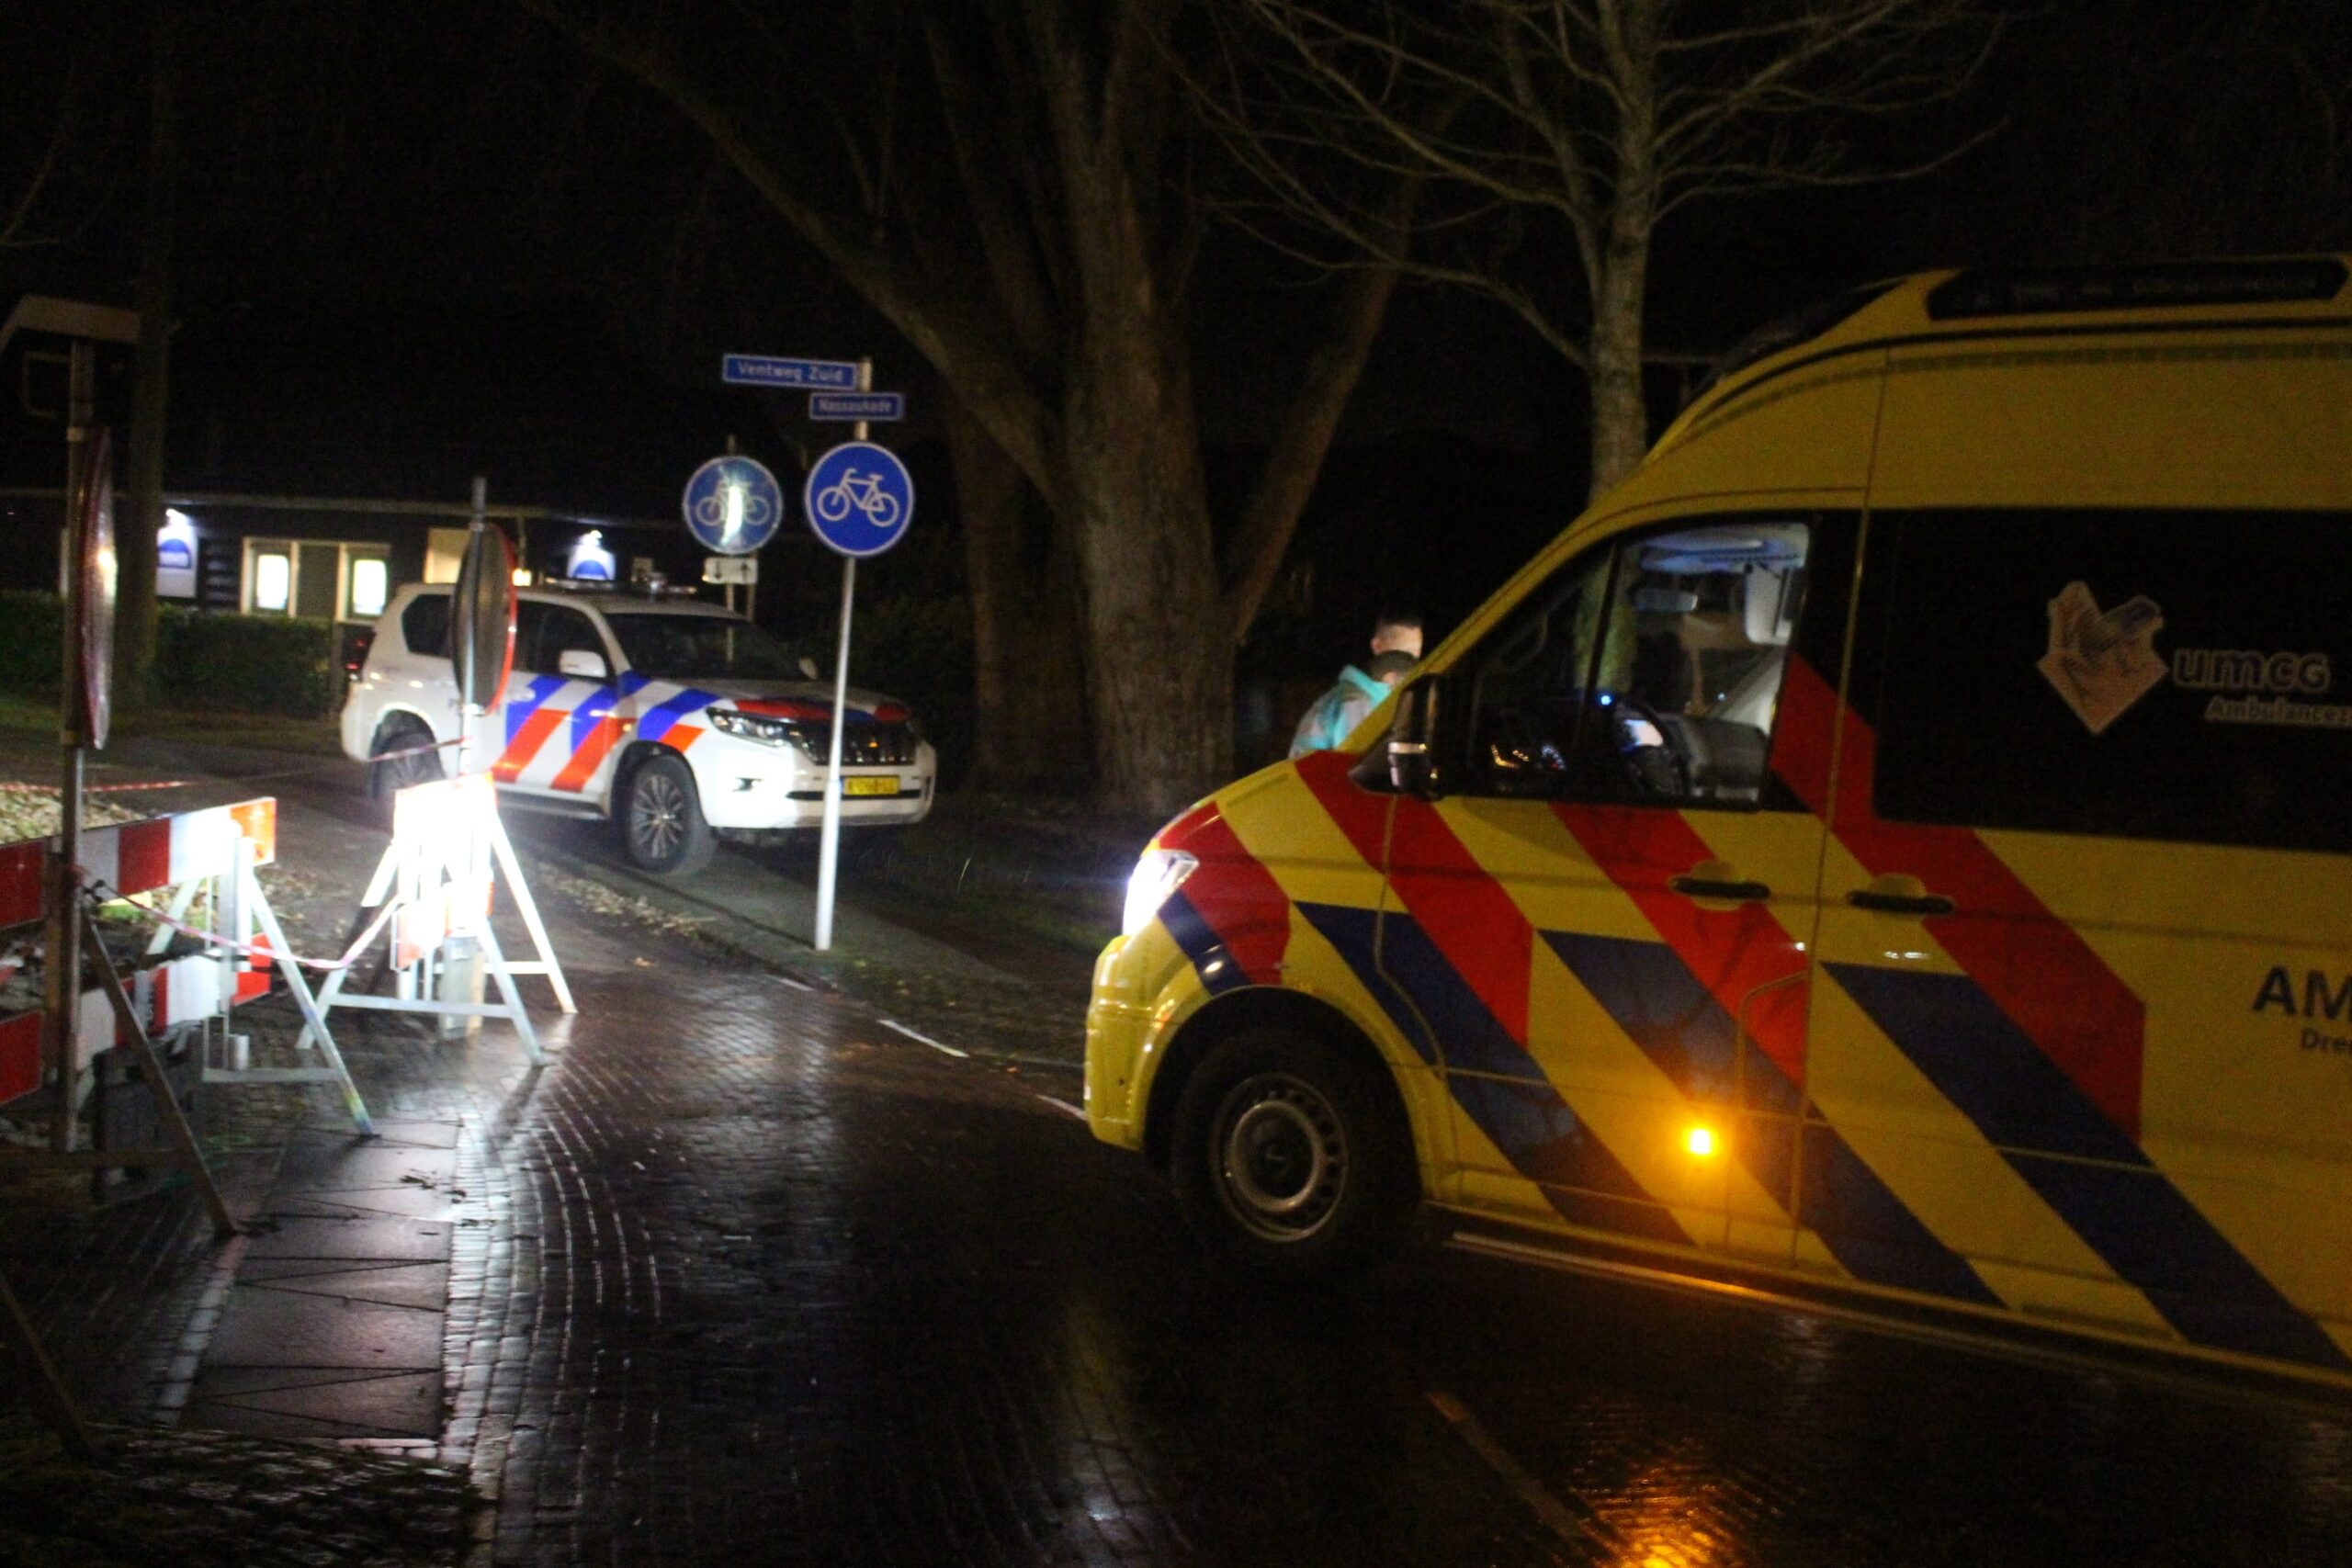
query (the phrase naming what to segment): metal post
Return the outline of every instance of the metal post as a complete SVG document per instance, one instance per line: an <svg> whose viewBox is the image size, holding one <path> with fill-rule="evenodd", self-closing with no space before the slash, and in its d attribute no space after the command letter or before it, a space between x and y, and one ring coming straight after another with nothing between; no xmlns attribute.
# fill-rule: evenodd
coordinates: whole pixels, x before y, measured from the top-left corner
<svg viewBox="0 0 2352 1568"><path fill-rule="evenodd" d="M844 557L841 622L822 820L814 940L816 952L831 950L837 883L842 797L841 776L855 577L856 557ZM857 391L869 392L872 385L871 357L862 357L858 363ZM862 420L855 423L854 439L867 440L867 423Z"/></svg>
<svg viewBox="0 0 2352 1568"><path fill-rule="evenodd" d="M473 747L474 708L462 691L458 695L458 738L454 773L461 776L469 771ZM486 476L476 475L471 482L471 515L469 544L470 549L472 535L480 534L486 526L487 484ZM477 649L474 655L477 661L481 659L481 650Z"/></svg>
<svg viewBox="0 0 2352 1568"><path fill-rule="evenodd" d="M51 913L46 942L45 1025L58 1098L51 1130L52 1149L66 1154L75 1147L77 1035L79 1032L81 935L78 872L86 721L81 631L85 587L79 558L83 543L80 523L89 490L100 477L85 469L92 435L95 391L95 347L89 341L76 338L70 350L67 507L63 550L65 556L60 738L62 759L58 851L51 863Z"/></svg>
<svg viewBox="0 0 2352 1568"><path fill-rule="evenodd" d="M840 785L856 563L855 557L844 558L842 613L820 846L814 946L819 953L831 950L838 866L842 794Z"/></svg>
<svg viewBox="0 0 2352 1568"><path fill-rule="evenodd" d="M736 612L736 585L730 581L723 585L723 600L725 607L730 614ZM739 451L738 439L732 433L726 438L725 452L726 456L736 456Z"/></svg>

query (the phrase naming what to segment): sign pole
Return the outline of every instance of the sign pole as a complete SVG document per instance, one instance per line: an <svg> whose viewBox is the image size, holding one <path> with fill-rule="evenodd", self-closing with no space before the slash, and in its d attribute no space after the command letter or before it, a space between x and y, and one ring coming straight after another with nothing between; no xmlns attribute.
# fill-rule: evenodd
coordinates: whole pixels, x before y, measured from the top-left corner
<svg viewBox="0 0 2352 1568"><path fill-rule="evenodd" d="M474 709L468 693L460 692L458 708L458 741L452 772L461 775L469 770L474 747ZM470 500L469 547L487 526L487 479L483 474L472 478ZM481 658L478 649L474 657Z"/></svg>
<svg viewBox="0 0 2352 1568"><path fill-rule="evenodd" d="M848 674L857 557L844 556L842 599L832 717L830 728L829 757L820 839L814 946L819 953L831 950L837 886L842 795L841 772L847 712ZM872 390L872 364L869 356L858 360L857 389L861 393ZM862 420L855 426L855 439L867 439L867 424Z"/></svg>
<svg viewBox="0 0 2352 1568"><path fill-rule="evenodd" d="M85 715L83 618L86 614L82 517L100 477L91 465L96 375L94 344L77 337L70 349L67 512L62 550L65 557L60 740L62 754L58 850L51 866L51 926L46 941L46 1021L58 1099L51 1129L52 1150L72 1153L75 1141L81 941L79 884L80 834L85 780Z"/></svg>

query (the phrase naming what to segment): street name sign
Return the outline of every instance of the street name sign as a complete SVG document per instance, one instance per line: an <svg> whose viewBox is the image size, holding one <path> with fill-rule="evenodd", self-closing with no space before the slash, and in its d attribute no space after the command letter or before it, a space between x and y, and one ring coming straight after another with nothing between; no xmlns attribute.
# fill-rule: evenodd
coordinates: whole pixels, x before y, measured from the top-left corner
<svg viewBox="0 0 2352 1568"><path fill-rule="evenodd" d="M849 393L814 392L809 398L808 416L812 422L898 422L905 418L905 396L901 393L853 392Z"/></svg>
<svg viewBox="0 0 2352 1568"><path fill-rule="evenodd" d="M859 379L859 367L854 363L795 357L729 354L722 357L722 378L725 383L792 389L855 389Z"/></svg>

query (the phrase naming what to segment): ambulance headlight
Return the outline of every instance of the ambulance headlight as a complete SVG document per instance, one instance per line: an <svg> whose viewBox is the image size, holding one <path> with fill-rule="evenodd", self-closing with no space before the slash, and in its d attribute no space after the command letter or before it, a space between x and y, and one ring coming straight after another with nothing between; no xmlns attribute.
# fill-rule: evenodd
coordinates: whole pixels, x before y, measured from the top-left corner
<svg viewBox="0 0 2352 1568"><path fill-rule="evenodd" d="M1150 923L1169 897L1173 895L1197 866L1197 857L1182 852L1156 849L1144 852L1128 882L1122 923L1122 936L1132 937Z"/></svg>
<svg viewBox="0 0 2352 1568"><path fill-rule="evenodd" d="M795 720L750 714L732 709L710 708L706 715L712 726L722 732L743 739L776 745L795 744L800 740L800 725Z"/></svg>

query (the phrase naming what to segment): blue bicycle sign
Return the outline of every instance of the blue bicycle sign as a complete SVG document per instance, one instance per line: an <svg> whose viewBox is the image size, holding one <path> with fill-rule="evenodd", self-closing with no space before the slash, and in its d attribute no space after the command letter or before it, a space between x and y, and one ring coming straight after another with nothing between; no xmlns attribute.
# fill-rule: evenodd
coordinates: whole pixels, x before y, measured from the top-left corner
<svg viewBox="0 0 2352 1568"><path fill-rule="evenodd" d="M886 448L868 442L850 442L832 448L813 464L804 488L804 501L812 528L831 548L845 556L866 557L883 553L901 538L915 509L912 479L899 459Z"/></svg>
<svg viewBox="0 0 2352 1568"><path fill-rule="evenodd" d="M900 506L896 497L884 488L882 472L862 473L853 468L845 471L839 481L816 494L813 510L829 524L845 521L853 505L865 514L867 521L879 528L890 528L898 520Z"/></svg>
<svg viewBox="0 0 2352 1568"><path fill-rule="evenodd" d="M730 455L714 458L698 468L688 481L682 501L682 513L691 533L705 548L720 555L752 554L767 542L784 519L784 499L778 481L763 465L745 457Z"/></svg>

